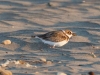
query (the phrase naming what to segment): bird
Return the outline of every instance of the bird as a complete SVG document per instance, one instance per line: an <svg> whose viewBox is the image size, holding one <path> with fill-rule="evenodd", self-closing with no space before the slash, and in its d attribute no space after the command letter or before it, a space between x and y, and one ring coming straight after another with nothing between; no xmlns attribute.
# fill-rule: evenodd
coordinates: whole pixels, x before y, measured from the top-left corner
<svg viewBox="0 0 100 75"><path fill-rule="evenodd" d="M35 38L37 38L41 40L44 44L46 44L50 45L50 48L60 47L68 43L69 39L73 36L76 36L76 33L74 33L70 30L66 29L65 30L61 30L51 31L44 34L34 36L34 35L30 37Z"/></svg>

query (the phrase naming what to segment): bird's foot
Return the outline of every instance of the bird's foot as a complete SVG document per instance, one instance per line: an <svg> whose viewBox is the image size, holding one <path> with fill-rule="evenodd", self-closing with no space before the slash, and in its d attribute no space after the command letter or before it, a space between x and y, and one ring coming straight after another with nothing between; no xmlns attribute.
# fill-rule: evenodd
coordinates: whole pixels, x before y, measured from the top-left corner
<svg viewBox="0 0 100 75"><path fill-rule="evenodd" d="M55 46L50 46L50 48L55 48Z"/></svg>

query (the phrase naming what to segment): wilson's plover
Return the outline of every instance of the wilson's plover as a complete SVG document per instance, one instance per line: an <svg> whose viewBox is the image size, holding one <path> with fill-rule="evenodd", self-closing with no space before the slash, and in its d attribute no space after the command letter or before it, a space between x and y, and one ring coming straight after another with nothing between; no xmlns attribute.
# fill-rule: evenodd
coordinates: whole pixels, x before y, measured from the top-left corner
<svg viewBox="0 0 100 75"><path fill-rule="evenodd" d="M55 47L60 47L66 44L67 42L68 44L68 42L71 37L77 35L70 30L59 30L57 31L53 31L40 35L32 36L32 37L40 39L42 42L51 46L54 48Z"/></svg>

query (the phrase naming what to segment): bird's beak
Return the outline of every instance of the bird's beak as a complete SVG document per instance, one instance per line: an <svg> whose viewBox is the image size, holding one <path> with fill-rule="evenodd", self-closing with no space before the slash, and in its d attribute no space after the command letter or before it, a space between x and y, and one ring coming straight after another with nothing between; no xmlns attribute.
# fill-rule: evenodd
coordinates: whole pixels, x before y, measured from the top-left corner
<svg viewBox="0 0 100 75"><path fill-rule="evenodd" d="M76 36L76 33L72 33L73 36Z"/></svg>

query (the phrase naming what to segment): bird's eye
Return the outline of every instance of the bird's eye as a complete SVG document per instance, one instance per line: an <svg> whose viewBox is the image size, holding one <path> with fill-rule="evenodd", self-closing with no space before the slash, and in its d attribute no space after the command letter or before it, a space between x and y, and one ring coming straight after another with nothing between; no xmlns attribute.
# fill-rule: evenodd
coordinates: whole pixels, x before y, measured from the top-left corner
<svg viewBox="0 0 100 75"><path fill-rule="evenodd" d="M70 35L71 35L71 32L70 31L66 32Z"/></svg>

